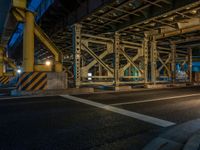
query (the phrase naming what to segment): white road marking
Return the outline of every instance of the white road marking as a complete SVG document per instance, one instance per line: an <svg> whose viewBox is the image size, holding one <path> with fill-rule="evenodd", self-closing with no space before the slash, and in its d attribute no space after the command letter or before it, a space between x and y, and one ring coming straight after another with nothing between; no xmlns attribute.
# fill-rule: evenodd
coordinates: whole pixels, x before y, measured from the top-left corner
<svg viewBox="0 0 200 150"><path fill-rule="evenodd" d="M187 95L183 95L170 97L158 98L154 99L150 99L138 101L132 101L128 102L118 103L111 104L109 105L115 106L126 105L133 104L146 103L150 102L163 101L172 99L181 98L189 97L196 96L200 96L200 94L191 94Z"/></svg>
<svg viewBox="0 0 200 150"><path fill-rule="evenodd" d="M89 105L104 109L109 111L113 112L130 117L146 122L159 126L164 127L168 127L176 124L173 122L168 121L164 120L149 116L141 114L134 112L119 108L108 105L107 105L100 103L84 99L68 95L61 95L61 97L67 98L67 99L75 101Z"/></svg>

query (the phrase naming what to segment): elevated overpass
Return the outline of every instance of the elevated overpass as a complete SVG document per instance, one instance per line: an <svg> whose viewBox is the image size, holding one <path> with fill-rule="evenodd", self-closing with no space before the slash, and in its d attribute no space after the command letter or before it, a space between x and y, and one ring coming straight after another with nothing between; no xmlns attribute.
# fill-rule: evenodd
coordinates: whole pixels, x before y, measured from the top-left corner
<svg viewBox="0 0 200 150"><path fill-rule="evenodd" d="M78 150L85 149L120 150L124 149L139 150L199 150L200 120L200 103L199 99L200 83L200 0L76 0L72 1L66 0L0 0L0 7L0 138L0 149L41 149Z"/></svg>
<svg viewBox="0 0 200 150"><path fill-rule="evenodd" d="M76 1L70 5L69 3L63 0L47 0L40 3L39 0L37 7L32 10L37 12L35 20L48 38L48 43L52 43L55 50L62 55L60 62L64 66L63 71L67 72L69 79L75 82L70 82L71 86L75 87L99 85L111 85L117 87L124 85L128 85L166 83L177 83L181 82L188 83L192 83L192 56L199 48L199 28L200 30L199 10L200 2L197 0L157 0L153 1L145 0L112 0L96 1L88 0ZM55 55L54 51L49 51L48 45L37 39L36 38L34 52L34 63L40 65L39 70L51 71L48 69L41 69L41 65L50 59L54 64ZM23 64L22 53L22 31L20 33L21 39L16 41L14 48L7 46L7 53L12 52L11 58L18 59L18 64ZM9 34L5 27L1 42L6 47L4 43L8 44L13 41L11 37L15 34ZM7 28L12 21L12 28L14 24L19 25L15 18L7 19ZM30 9L32 1L28 1L27 8ZM14 55L17 53L21 53L20 55ZM194 61L198 61L197 56Z"/></svg>

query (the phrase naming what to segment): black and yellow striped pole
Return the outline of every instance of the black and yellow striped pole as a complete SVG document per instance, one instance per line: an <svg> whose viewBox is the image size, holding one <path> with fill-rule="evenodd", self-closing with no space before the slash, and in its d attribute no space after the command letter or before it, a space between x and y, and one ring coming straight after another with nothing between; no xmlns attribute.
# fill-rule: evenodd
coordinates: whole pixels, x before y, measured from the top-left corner
<svg viewBox="0 0 200 150"><path fill-rule="evenodd" d="M0 46L0 77L4 76L3 75L3 64L4 66L3 58L3 54L4 48Z"/></svg>
<svg viewBox="0 0 200 150"><path fill-rule="evenodd" d="M7 76L0 76L0 83L1 85L5 85L9 83L9 77Z"/></svg>
<svg viewBox="0 0 200 150"><path fill-rule="evenodd" d="M4 48L0 46L0 83L1 85L5 85L8 84L9 80L9 77L8 76L4 76L4 69L3 71L4 67L4 59L3 61L4 57L4 54L3 56L4 52Z"/></svg>

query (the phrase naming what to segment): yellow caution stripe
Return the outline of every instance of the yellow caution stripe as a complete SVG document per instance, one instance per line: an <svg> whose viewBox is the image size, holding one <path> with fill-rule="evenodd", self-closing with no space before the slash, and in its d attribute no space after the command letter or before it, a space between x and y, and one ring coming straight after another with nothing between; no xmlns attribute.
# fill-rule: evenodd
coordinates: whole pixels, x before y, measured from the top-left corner
<svg viewBox="0 0 200 150"><path fill-rule="evenodd" d="M17 89L23 91L30 91L45 90L47 85L47 74L43 72L30 72L28 73L22 73L18 80L17 85Z"/></svg>
<svg viewBox="0 0 200 150"><path fill-rule="evenodd" d="M4 84L4 85L9 83L9 77L7 76L0 76L0 84Z"/></svg>

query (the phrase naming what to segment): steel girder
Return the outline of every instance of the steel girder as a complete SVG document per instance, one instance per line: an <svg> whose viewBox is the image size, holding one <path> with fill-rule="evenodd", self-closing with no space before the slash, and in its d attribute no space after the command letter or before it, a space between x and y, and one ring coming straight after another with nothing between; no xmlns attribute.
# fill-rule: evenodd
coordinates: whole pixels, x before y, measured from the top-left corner
<svg viewBox="0 0 200 150"><path fill-rule="evenodd" d="M191 70L191 66L192 56L191 58L192 53L192 49L187 50L186 52L181 50L177 50L176 45L174 42L171 42L170 49L168 49L157 46L157 42L158 43L155 37L156 36L154 36L150 38L151 47L150 51L151 55L151 69L150 67L151 73L151 83L155 84L161 82L166 82L171 83L169 82L175 83L183 81L186 82L190 82L192 81ZM181 69L177 70L177 65L181 65ZM180 73L185 74L185 76L184 77L180 77ZM185 65L187 64L187 69L185 69Z"/></svg>
<svg viewBox="0 0 200 150"><path fill-rule="evenodd" d="M73 27L73 42L74 58L74 74L75 84L76 88L79 88L81 84L81 25L79 24L75 24Z"/></svg>
<svg viewBox="0 0 200 150"><path fill-rule="evenodd" d="M79 85L75 87L80 87L80 85L91 84L108 84L118 86L121 84L130 83L132 84L137 83L146 83L148 79L147 80L148 62L148 41L146 38L143 43L135 43L126 41L122 41L119 34L117 32L112 39L104 37L97 36L85 34L81 34L80 24L78 30L76 25L74 25L74 44L73 42L74 47L75 65L74 63L75 79L75 83ZM134 68L138 73L138 77L129 72L129 74L125 75L125 71L129 69ZM127 50L131 51L135 49L137 53L129 54ZM92 73L92 76L88 76L88 73ZM136 78L140 80L131 80ZM142 61L145 60L145 63ZM143 65L141 68L141 64Z"/></svg>
<svg viewBox="0 0 200 150"><path fill-rule="evenodd" d="M157 37L152 34L148 35L144 38L142 43L137 43L126 41L121 40L120 36L117 32L112 39L104 37L91 35L87 34L81 34L81 25L75 25L77 30L74 30L74 51L75 61L74 70L76 74L75 81L76 85L79 85L75 87L79 87L82 85L101 85L101 84L118 86L122 84L133 84L142 83L144 84L151 83L155 84L161 82L165 79L165 82L169 82L173 81L174 83L179 81L177 76L176 65L179 64L183 65L186 64L191 65L191 57L186 56L189 53L182 50L176 49L176 46L173 41L171 44L171 48L166 48L158 45ZM131 68L133 68L138 75L133 75ZM150 81L148 73L151 69L151 79ZM191 73L191 66L188 69L188 73ZM189 75L183 80L187 81ZM149 61L151 64L149 68L148 64ZM150 60L148 60L149 56L150 52ZM90 73L93 75L88 75Z"/></svg>
<svg viewBox="0 0 200 150"><path fill-rule="evenodd" d="M172 66L171 65L172 68L172 82L175 83L176 77L176 47L175 43L172 42L171 44L171 48L172 52L171 50L172 56L172 64L171 62Z"/></svg>
<svg viewBox="0 0 200 150"><path fill-rule="evenodd" d="M70 25L75 24L73 23L78 22L84 18L85 18L90 15L90 14L94 12L100 8L106 5L115 1L116 0L94 0L96 1L92 0L87 0L78 8L76 9L78 10L73 11L67 18L69 26Z"/></svg>
<svg viewBox="0 0 200 150"><path fill-rule="evenodd" d="M5 53L5 49L2 47L0 47L0 76L15 76L16 74L17 67L15 63L10 58L6 57ZM8 73L8 71L7 73L5 68L6 66L7 65L12 68L13 71Z"/></svg>
<svg viewBox="0 0 200 150"><path fill-rule="evenodd" d="M151 48L150 52L151 58L150 56L151 60L151 81L154 85L156 83L157 69L157 55L158 57L157 50L157 42L155 36L151 37Z"/></svg>
<svg viewBox="0 0 200 150"><path fill-rule="evenodd" d="M23 54L24 59L23 60L23 64L25 71L30 72L30 71L34 71L34 34L42 44L54 55L55 61L54 66L54 70L57 72L62 72L62 53L51 40L43 31L35 22L34 20L34 16L33 12L27 11L25 9L23 5L23 8L19 2L20 6L16 5L19 4L14 2L14 6L12 9L12 13L18 22L22 22L25 23L24 36L24 41L23 39L24 46L23 44L24 52L23 50L24 56ZM15 1L18 2L18 0ZM43 66L44 68L46 67L44 66Z"/></svg>
<svg viewBox="0 0 200 150"><path fill-rule="evenodd" d="M192 57L192 48L188 48L188 72L189 82L192 83L192 60L193 62Z"/></svg>

